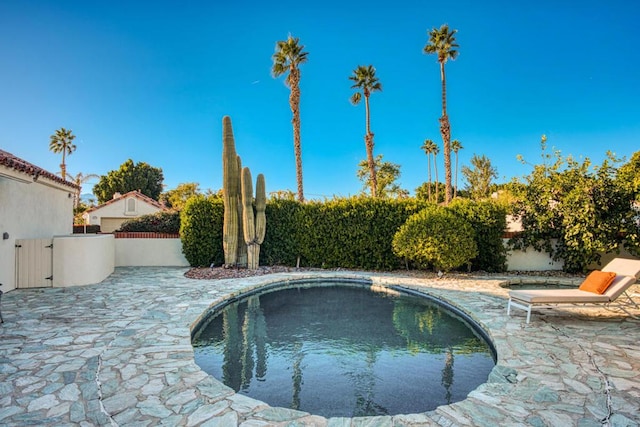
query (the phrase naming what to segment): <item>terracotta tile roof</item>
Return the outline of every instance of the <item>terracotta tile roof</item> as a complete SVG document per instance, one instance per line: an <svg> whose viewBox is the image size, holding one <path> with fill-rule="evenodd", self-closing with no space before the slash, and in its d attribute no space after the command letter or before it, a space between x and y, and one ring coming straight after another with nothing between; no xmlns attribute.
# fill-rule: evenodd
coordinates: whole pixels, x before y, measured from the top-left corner
<svg viewBox="0 0 640 427"><path fill-rule="evenodd" d="M58 176L11 154L3 150L0 150L0 165L10 168L23 173L31 177L35 182L39 177L43 177L74 189L78 189L78 187L75 183L65 180Z"/></svg>
<svg viewBox="0 0 640 427"><path fill-rule="evenodd" d="M123 194L104 203L86 210L86 213L92 212L105 206L112 204L116 202L130 197L134 197L149 204L162 210L167 210L167 208L161 203L147 196L136 190Z"/></svg>

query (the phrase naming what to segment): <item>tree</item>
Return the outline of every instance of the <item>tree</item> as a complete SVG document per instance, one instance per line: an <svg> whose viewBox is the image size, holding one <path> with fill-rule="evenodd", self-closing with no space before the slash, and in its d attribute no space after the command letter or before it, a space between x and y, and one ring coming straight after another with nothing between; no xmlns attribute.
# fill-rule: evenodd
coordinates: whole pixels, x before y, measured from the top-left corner
<svg viewBox="0 0 640 427"><path fill-rule="evenodd" d="M93 192L97 197L100 204L112 199L116 192L123 194L131 191L138 190L143 194L157 201L162 191L163 176L162 169L153 167L144 162L139 162L135 165L133 160L129 159L122 164L118 170L112 170L105 175L101 176L100 181L93 187Z"/></svg>
<svg viewBox="0 0 640 427"><path fill-rule="evenodd" d="M466 188L471 193L471 198L477 200L489 197L491 189L491 180L498 177L497 169L491 165L491 160L484 155L480 156L474 154L471 160L472 167L464 166L462 167L461 172L466 179L468 184Z"/></svg>
<svg viewBox="0 0 640 427"><path fill-rule="evenodd" d="M458 152L459 150L464 148L459 141L459 140L456 139L451 142L451 148L455 155L455 175L454 198L457 197L458 187Z"/></svg>
<svg viewBox="0 0 640 427"><path fill-rule="evenodd" d="M378 172L378 176L376 193L379 198L403 198L408 197L408 191L401 188L396 182L400 177L401 173L400 169L400 165L386 161L383 162L383 155L377 155L375 159L375 167ZM363 160L358 164L359 168L357 172L357 176L359 180L363 181L363 193L367 193L367 189L371 191L369 174L370 174L369 164L367 160Z"/></svg>
<svg viewBox="0 0 640 427"><path fill-rule="evenodd" d="M430 189L433 187L434 183L424 182L422 184L414 189L415 197L420 200L434 202L439 204L444 202L444 194L445 192L444 183L436 182L435 185L440 189L438 199L434 200L432 196L429 196Z"/></svg>
<svg viewBox="0 0 640 427"><path fill-rule="evenodd" d="M436 144L430 139L426 139L421 147L427 156L428 160L428 177L429 181L428 194L428 201L432 200L431 193L432 182L431 175L431 160L432 154L434 157L434 166L436 169L436 184L438 182L437 175L437 164L435 164L435 156L439 150ZM438 186L436 185L436 195L438 190ZM438 199L437 194L436 196L436 202Z"/></svg>
<svg viewBox="0 0 640 427"><path fill-rule="evenodd" d="M202 194L199 188L199 184L194 182L189 183L180 183L175 189L169 190L161 194L159 200L165 204L168 207L178 211L182 210L188 199L196 195Z"/></svg>
<svg viewBox="0 0 640 427"><path fill-rule="evenodd" d="M452 196L451 175L451 157L450 134L450 125L446 109L446 87L445 64L448 59L455 60L458 55L457 48L460 46L456 43L455 36L456 30L449 30L448 24L443 24L439 29L433 28L429 33L429 40L427 44L424 48L424 53L431 54L436 54L440 65L442 89L442 115L440 119L440 130L442 135L443 141L445 172L445 183L446 195L445 200L447 204L451 201Z"/></svg>
<svg viewBox="0 0 640 427"><path fill-rule="evenodd" d="M610 152L601 165L593 166L588 158L579 163L570 156L563 158L558 150L551 154L544 152L546 147L542 140L543 163L535 166L530 175L525 177L526 185L512 187L517 200L514 213L522 220L523 230L519 237L510 242L515 249L525 249L529 247L549 253L555 261L564 261L564 270L571 272L584 272L591 263L599 261L601 254L618 251L621 244L633 253L638 254L640 250L640 231L635 220L636 214L633 209L634 193L616 177L618 170L613 166L620 162Z"/></svg>
<svg viewBox="0 0 640 427"><path fill-rule="evenodd" d="M68 130L63 127L57 130L56 130L54 134L50 136L49 150L56 154L62 153L61 172L62 178L66 180L66 155L71 155L76 149L76 145L71 142L75 139L75 135L72 134L72 130Z"/></svg>
<svg viewBox="0 0 640 427"><path fill-rule="evenodd" d="M636 201L640 201L640 151L636 151L632 156L630 160L619 168L618 172L617 179L622 186L633 193Z"/></svg>
<svg viewBox="0 0 640 427"><path fill-rule="evenodd" d="M382 91L382 86L375 74L376 70L372 65L364 66L358 66L353 72L349 79L355 83L350 87L357 90L352 96L350 100L353 105L358 105L364 95L365 103L365 142L369 171L370 185L372 197L376 198L377 182L375 163L373 152L374 144L374 135L370 129L370 115L369 98L371 94L376 91ZM361 94L358 90L362 90Z"/></svg>
<svg viewBox="0 0 640 427"><path fill-rule="evenodd" d="M91 179L96 179L101 177L95 174L89 174L85 175L81 172L80 172L74 176L72 180L78 187L74 195L74 209L78 209L80 205L81 197L82 185Z"/></svg>
<svg viewBox="0 0 640 427"><path fill-rule="evenodd" d="M287 74L285 81L286 86L290 88L290 93L289 102L293 117L292 119L294 142L294 150L296 165L296 171L298 198L300 202L304 202L302 163L301 148L300 125L300 113L299 109L300 101L300 90L299 86L300 78L300 73L299 66L307 61L307 57L308 53L303 51L304 46L299 44L299 39L290 35L286 41L277 41L275 51L272 57L273 61L272 73L275 79L283 74Z"/></svg>

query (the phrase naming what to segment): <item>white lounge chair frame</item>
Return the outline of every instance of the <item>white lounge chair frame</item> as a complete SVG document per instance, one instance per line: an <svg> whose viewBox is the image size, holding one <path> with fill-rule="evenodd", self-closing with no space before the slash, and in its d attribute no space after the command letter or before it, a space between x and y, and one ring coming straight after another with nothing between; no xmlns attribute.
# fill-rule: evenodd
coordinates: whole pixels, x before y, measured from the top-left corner
<svg viewBox="0 0 640 427"><path fill-rule="evenodd" d="M553 289L515 290L509 291L509 299L507 307L507 315L510 315L512 306L527 311L526 324L530 322L532 308L552 308L560 306L571 306L592 304L618 308L635 318L626 308L631 307L640 308L626 291L640 278L640 260L635 260L619 258L615 258L602 268L602 271L616 273L616 278L602 295L577 289Z"/></svg>

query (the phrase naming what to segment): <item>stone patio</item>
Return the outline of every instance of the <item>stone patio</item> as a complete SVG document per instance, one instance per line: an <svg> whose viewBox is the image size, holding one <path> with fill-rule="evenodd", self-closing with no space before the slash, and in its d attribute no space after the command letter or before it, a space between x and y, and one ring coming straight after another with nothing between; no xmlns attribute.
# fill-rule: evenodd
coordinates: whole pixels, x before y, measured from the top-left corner
<svg viewBox="0 0 640 427"><path fill-rule="evenodd" d="M185 268L120 268L101 284L71 288L16 290L2 296L2 313L6 322L0 326L0 425L17 426L117 425L224 426L258 427L263 426L500 426L521 425L544 426L637 426L640 422L640 322L629 315L600 308L576 308L535 311L527 326L523 310L506 317L506 289L502 287L507 277L452 277L436 280L389 274L342 272L304 272L272 275L233 280L204 281L184 278ZM317 279L330 277L365 278L380 286L400 285L433 295L459 307L486 329L497 348L498 362L488 381L470 394L466 400L425 413L380 417L346 418L325 418L298 411L273 407L238 394L201 371L194 362L189 330L208 307L226 298L268 284L294 279ZM630 290L638 300L638 284ZM640 309L631 312L640 318Z"/></svg>

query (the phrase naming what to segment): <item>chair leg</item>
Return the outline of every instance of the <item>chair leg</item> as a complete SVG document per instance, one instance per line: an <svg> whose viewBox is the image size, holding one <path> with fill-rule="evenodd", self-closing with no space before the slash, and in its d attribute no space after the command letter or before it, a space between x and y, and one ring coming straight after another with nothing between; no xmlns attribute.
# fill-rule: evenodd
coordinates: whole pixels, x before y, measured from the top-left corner
<svg viewBox="0 0 640 427"><path fill-rule="evenodd" d="M1 299L3 292L4 291L0 290L0 323L4 323L2 316L1 309Z"/></svg>

